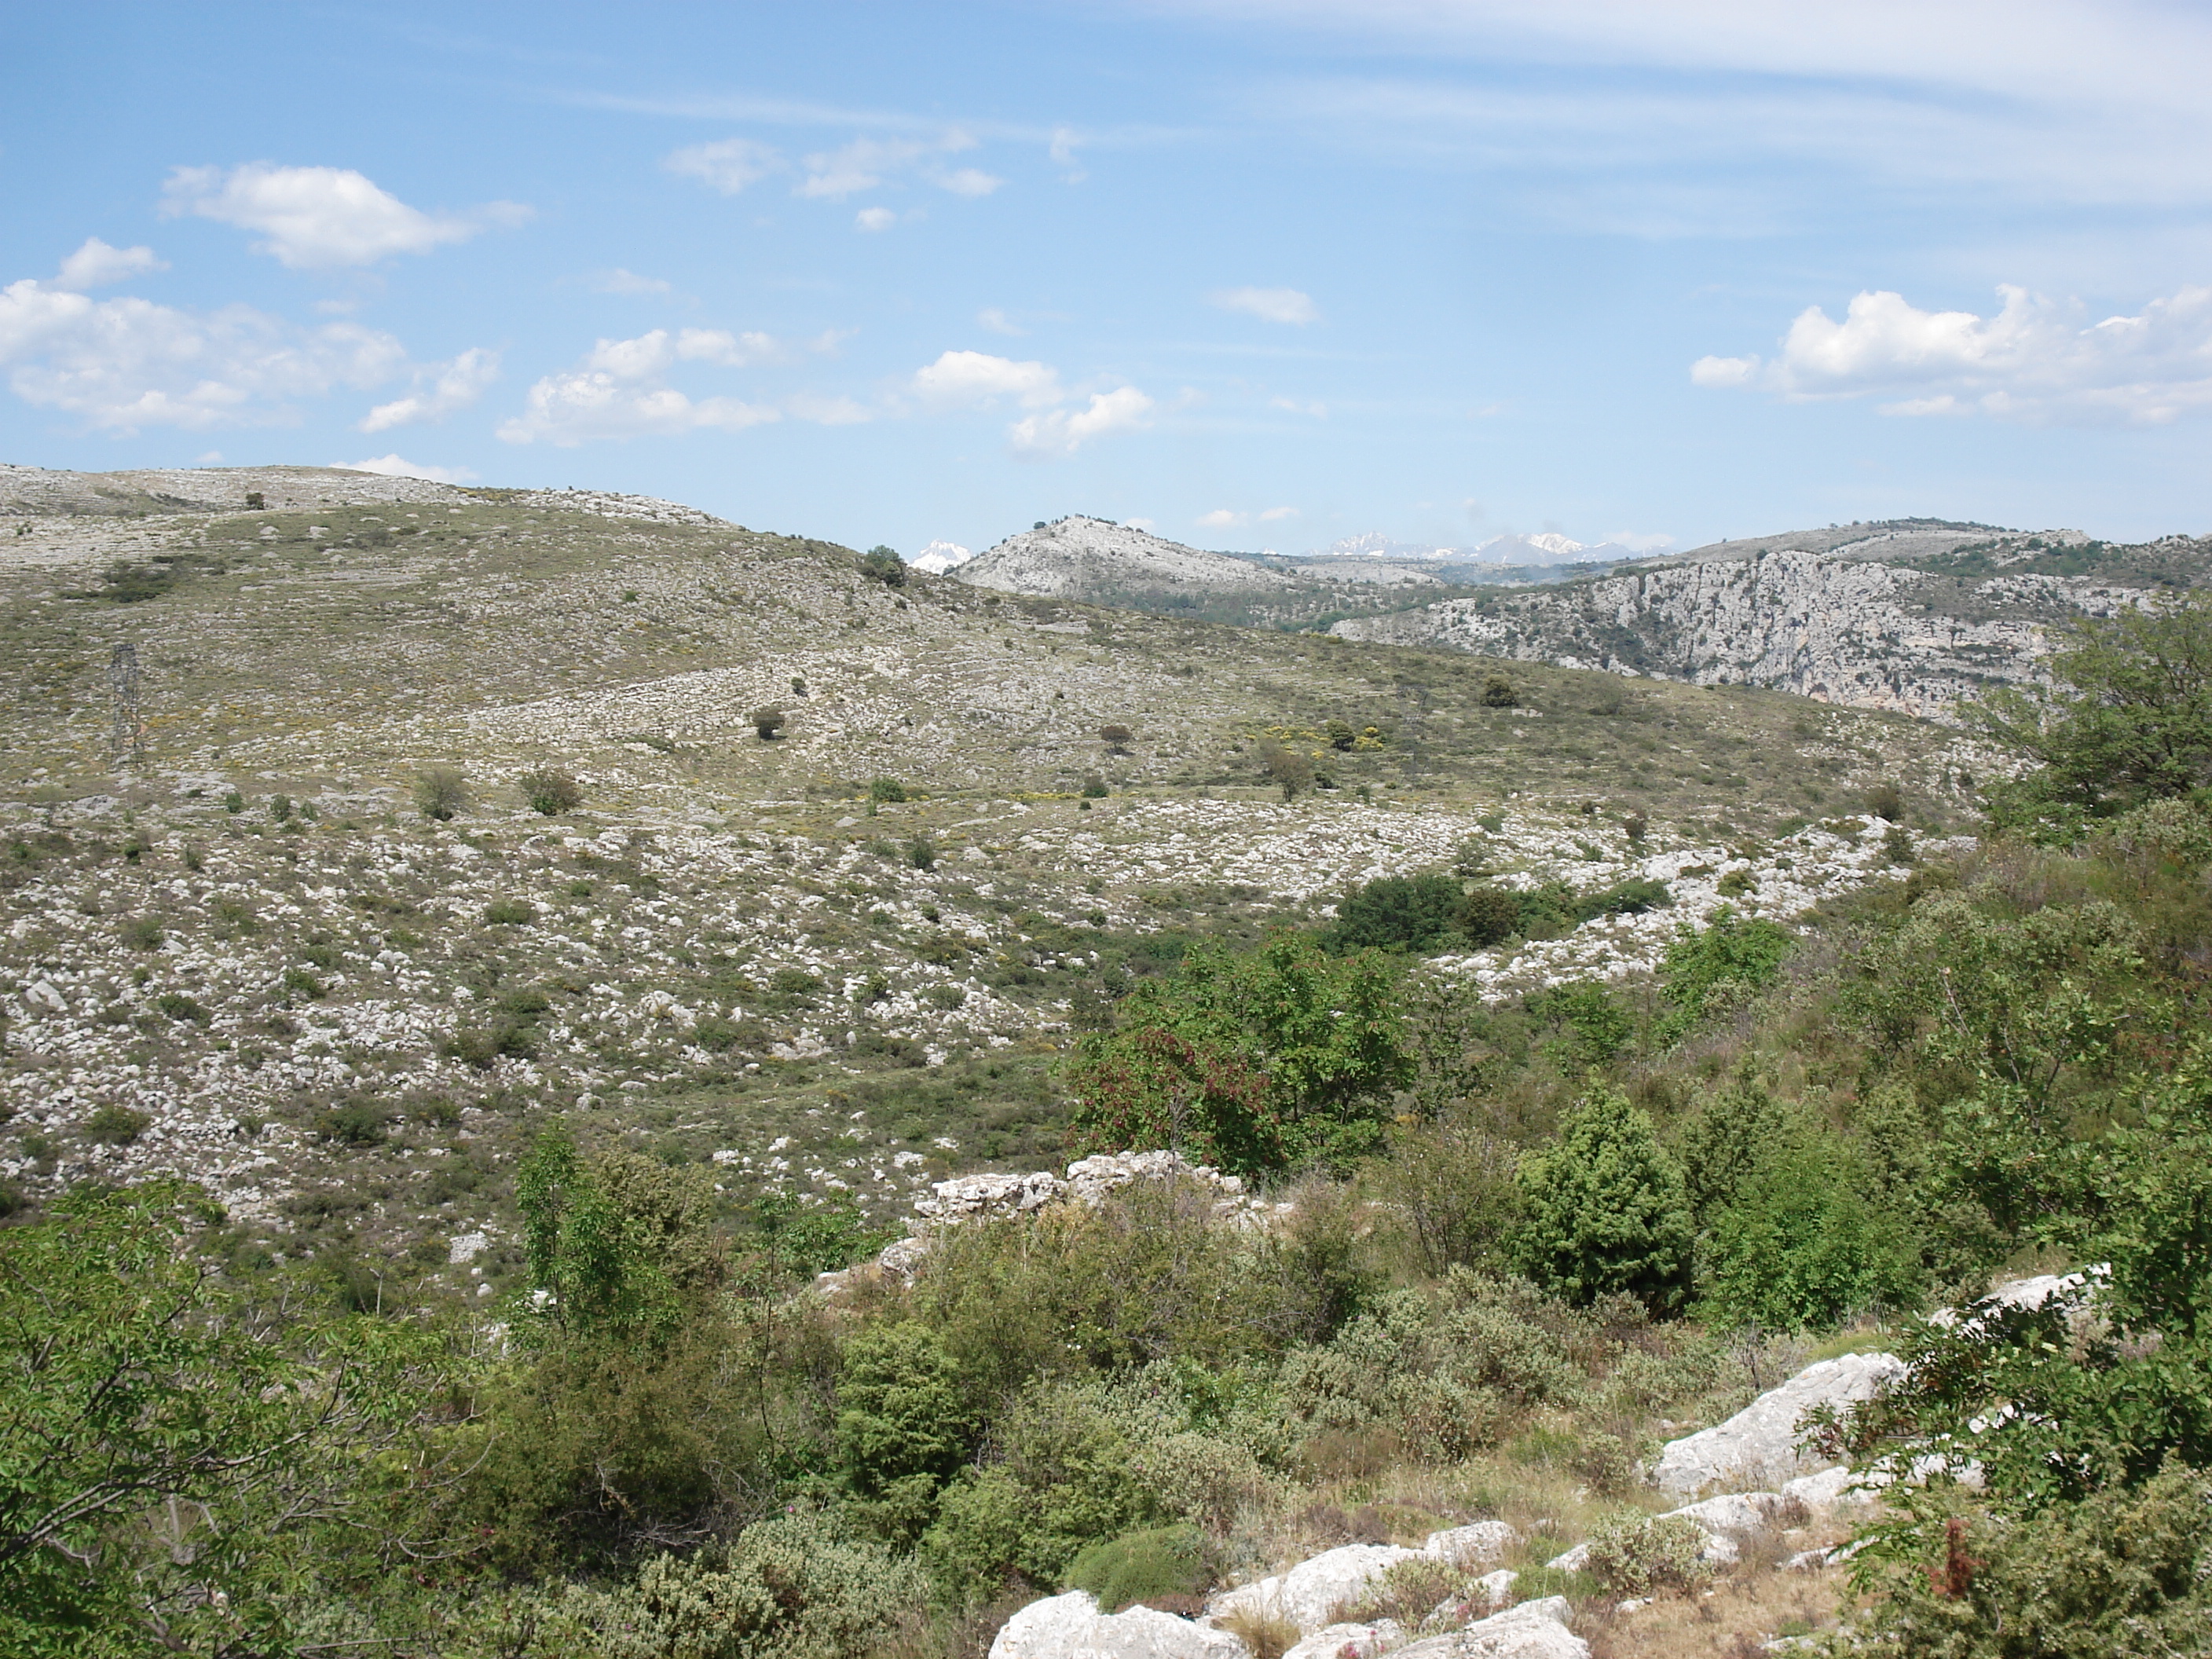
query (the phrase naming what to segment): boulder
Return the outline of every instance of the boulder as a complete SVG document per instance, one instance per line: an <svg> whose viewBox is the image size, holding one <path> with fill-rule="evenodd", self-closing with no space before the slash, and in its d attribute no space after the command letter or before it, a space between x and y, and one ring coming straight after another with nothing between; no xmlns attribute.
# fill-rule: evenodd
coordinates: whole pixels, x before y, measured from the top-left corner
<svg viewBox="0 0 2212 1659"><path fill-rule="evenodd" d="M1231 1634L1139 1605L1112 1615L1102 1614L1089 1592L1075 1591L1028 1604L1012 1617L994 1640L988 1659L1248 1659L1243 1645Z"/></svg>
<svg viewBox="0 0 2212 1659"><path fill-rule="evenodd" d="M1702 1560L1717 1566L1732 1565L1740 1557L1738 1538L1779 1519L1788 1503L1780 1493L1751 1492L1717 1496L1667 1512L1653 1519L1684 1519L1694 1522L1709 1534L1700 1553ZM1552 1559L1547 1566L1564 1571L1584 1571L1588 1566L1589 1546L1584 1542Z"/></svg>
<svg viewBox="0 0 2212 1659"><path fill-rule="evenodd" d="M1460 1566L1483 1565L1498 1560L1516 1537L1514 1528L1504 1522L1492 1520L1430 1534L1422 1547L1423 1553Z"/></svg>
<svg viewBox="0 0 2212 1659"><path fill-rule="evenodd" d="M1318 1632L1333 1623L1339 1606L1358 1596L1369 1583L1401 1560L1426 1559L1425 1552L1393 1546L1354 1544L1330 1550L1276 1575L1220 1594L1209 1604L1208 1613L1217 1620L1238 1613L1266 1613L1288 1620L1304 1635Z"/></svg>
<svg viewBox="0 0 2212 1659"><path fill-rule="evenodd" d="M1589 1659L1590 1649L1568 1628L1569 1606L1565 1598L1554 1596L1523 1602L1449 1633L1417 1642L1395 1650L1391 1659Z"/></svg>
<svg viewBox="0 0 2212 1659"><path fill-rule="evenodd" d="M1720 1425L1667 1443L1651 1474L1652 1482L1665 1491L1689 1494L1716 1486L1767 1486L1829 1466L1825 1461L1803 1454L1797 1446L1798 1425L1807 1412L1818 1406L1844 1407L1869 1398L1879 1388L1905 1374L1905 1364L1892 1354L1847 1354L1812 1365Z"/></svg>
<svg viewBox="0 0 2212 1659"><path fill-rule="evenodd" d="M1304 1638L1286 1650L1283 1659L1372 1659L1402 1639L1403 1629L1396 1621L1386 1619L1370 1623L1341 1623L1331 1625Z"/></svg>

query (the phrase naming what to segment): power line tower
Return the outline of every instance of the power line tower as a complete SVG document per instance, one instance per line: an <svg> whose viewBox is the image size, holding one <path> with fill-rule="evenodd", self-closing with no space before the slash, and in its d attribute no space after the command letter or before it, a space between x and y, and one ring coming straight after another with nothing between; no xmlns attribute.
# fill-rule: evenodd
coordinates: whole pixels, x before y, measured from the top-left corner
<svg viewBox="0 0 2212 1659"><path fill-rule="evenodd" d="M126 641L116 644L112 648L108 676L112 696L113 721L112 744L117 764L137 769L143 763L146 732L141 711L139 669L134 644Z"/></svg>

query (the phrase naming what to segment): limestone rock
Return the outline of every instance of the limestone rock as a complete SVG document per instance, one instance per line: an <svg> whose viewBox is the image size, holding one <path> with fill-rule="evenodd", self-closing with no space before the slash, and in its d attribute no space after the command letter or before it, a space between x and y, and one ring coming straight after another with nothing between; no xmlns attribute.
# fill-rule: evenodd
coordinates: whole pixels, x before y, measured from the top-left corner
<svg viewBox="0 0 2212 1659"><path fill-rule="evenodd" d="M1714 1486L1766 1486L1826 1466L1800 1451L1796 1443L1799 1423L1808 1411L1819 1405L1843 1407L1869 1398L1878 1388L1904 1375L1904 1364L1891 1354L1848 1354L1814 1364L1759 1399L1724 1423L1665 1444L1650 1479L1664 1491L1689 1494Z"/></svg>
<svg viewBox="0 0 2212 1659"><path fill-rule="evenodd" d="M1849 1467L1839 1465L1817 1473L1792 1479L1782 1487L1782 1497L1802 1504L1812 1516L1824 1516L1843 1507L1869 1504L1875 1501L1871 1489L1885 1483L1877 1476L1855 1474Z"/></svg>
<svg viewBox="0 0 2212 1659"><path fill-rule="evenodd" d="M1020 1213L1036 1209L1066 1194L1066 1183L1048 1170L1023 1173L989 1173L959 1177L933 1184L934 1198L919 1200L914 1206L918 1214L932 1221L956 1221L985 1215Z"/></svg>
<svg viewBox="0 0 2212 1659"><path fill-rule="evenodd" d="M1353 1544L1330 1550L1278 1574L1221 1594L1209 1605L1208 1613L1217 1620L1236 1612L1277 1615L1292 1623L1305 1635L1328 1626L1340 1605L1357 1597L1370 1582L1399 1561L1425 1558L1422 1551L1384 1545Z"/></svg>
<svg viewBox="0 0 2212 1659"><path fill-rule="evenodd" d="M988 1659L1248 1659L1243 1644L1231 1634L1140 1605L1112 1615L1102 1614L1089 1592L1073 1591L1029 1604L1013 1615L994 1640Z"/></svg>
<svg viewBox="0 0 2212 1659"><path fill-rule="evenodd" d="M1283 1659L1372 1659L1402 1639L1403 1629L1396 1621L1386 1619L1370 1623L1341 1623L1331 1625L1303 1638L1286 1650Z"/></svg>
<svg viewBox="0 0 2212 1659"><path fill-rule="evenodd" d="M1569 1605L1564 1597L1553 1596L1523 1602L1445 1635L1427 1638L1397 1650L1392 1659L1589 1659L1589 1647L1568 1627Z"/></svg>
<svg viewBox="0 0 2212 1659"><path fill-rule="evenodd" d="M1504 1522L1492 1520L1431 1533L1422 1546L1423 1553L1464 1567L1497 1561L1516 1537L1514 1528Z"/></svg>

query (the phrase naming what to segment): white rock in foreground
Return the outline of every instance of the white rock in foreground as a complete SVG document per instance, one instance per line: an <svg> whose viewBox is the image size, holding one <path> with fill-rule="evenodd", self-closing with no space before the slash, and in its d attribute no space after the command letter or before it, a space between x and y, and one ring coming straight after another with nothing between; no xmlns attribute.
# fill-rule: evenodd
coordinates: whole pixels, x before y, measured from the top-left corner
<svg viewBox="0 0 2212 1659"><path fill-rule="evenodd" d="M1012 1616L994 1640L988 1659L1248 1659L1243 1644L1232 1635L1139 1605L1112 1615L1102 1614L1090 1593L1079 1590L1030 1603Z"/></svg>
<svg viewBox="0 0 2212 1659"><path fill-rule="evenodd" d="M1687 1494L1714 1486L1769 1486L1829 1465L1799 1450L1797 1444L1798 1425L1808 1411L1818 1406L1845 1407L1868 1399L1881 1386L1905 1375L1905 1364L1892 1354L1848 1354L1813 1364L1721 1425L1667 1443L1652 1474L1653 1483L1664 1490Z"/></svg>
<svg viewBox="0 0 2212 1659"><path fill-rule="evenodd" d="M1391 1659L1589 1659L1590 1649L1568 1628L1569 1605L1564 1597L1553 1596L1524 1602L1445 1635L1427 1638L1395 1650Z"/></svg>
<svg viewBox="0 0 2212 1659"><path fill-rule="evenodd" d="M1304 1636L1328 1626L1340 1604L1354 1599L1376 1578L1401 1560L1428 1559L1424 1551L1385 1545L1353 1544L1328 1551L1280 1573L1221 1594L1212 1601L1207 1611L1217 1620L1234 1613L1247 1613L1282 1618L1294 1624Z"/></svg>

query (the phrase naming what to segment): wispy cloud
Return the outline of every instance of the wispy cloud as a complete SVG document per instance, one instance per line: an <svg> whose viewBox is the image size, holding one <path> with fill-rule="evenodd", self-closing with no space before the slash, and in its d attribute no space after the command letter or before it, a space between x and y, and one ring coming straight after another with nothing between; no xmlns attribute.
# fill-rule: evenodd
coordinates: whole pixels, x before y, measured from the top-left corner
<svg viewBox="0 0 2212 1659"><path fill-rule="evenodd" d="M1220 308L1245 314L1273 323L1302 326L1317 321L1322 314L1310 295L1291 288L1243 287L1214 291L1207 296L1211 303Z"/></svg>
<svg viewBox="0 0 2212 1659"><path fill-rule="evenodd" d="M1064 386L1056 368L1038 361L1018 361L970 350L948 350L910 377L907 391L927 408L988 408L1006 398L1031 411L1012 423L1006 432L1015 453L1032 458L1065 457L1094 439L1143 427L1155 407L1153 398L1132 386L1091 393L1079 408L1065 406L1084 396Z"/></svg>
<svg viewBox="0 0 2212 1659"><path fill-rule="evenodd" d="M356 428L364 433L374 433L409 423L438 421L474 404L497 377L500 360L498 352L482 348L471 348L447 362L425 365L415 371L416 390L404 398L375 406Z"/></svg>
<svg viewBox="0 0 2212 1659"><path fill-rule="evenodd" d="M384 456L354 461L334 462L330 465L339 469L390 477L403 477L449 483L461 483L473 481L478 475L466 467L444 467L410 462L393 452Z"/></svg>

